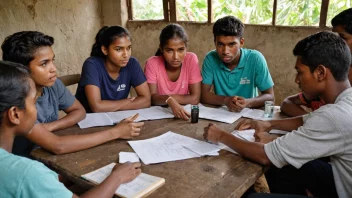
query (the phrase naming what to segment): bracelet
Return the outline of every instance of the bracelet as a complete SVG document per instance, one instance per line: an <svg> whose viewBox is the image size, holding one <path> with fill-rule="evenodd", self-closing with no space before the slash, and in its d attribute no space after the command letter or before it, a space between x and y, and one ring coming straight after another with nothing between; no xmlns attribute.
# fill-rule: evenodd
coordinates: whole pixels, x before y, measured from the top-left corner
<svg viewBox="0 0 352 198"><path fill-rule="evenodd" d="M165 103L168 104L168 100L172 98L170 95L166 100Z"/></svg>

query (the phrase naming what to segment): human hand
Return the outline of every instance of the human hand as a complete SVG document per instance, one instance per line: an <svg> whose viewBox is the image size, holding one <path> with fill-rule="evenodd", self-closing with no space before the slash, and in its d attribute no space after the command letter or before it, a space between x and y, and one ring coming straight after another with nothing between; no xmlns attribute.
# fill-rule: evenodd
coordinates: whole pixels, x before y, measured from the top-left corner
<svg viewBox="0 0 352 198"><path fill-rule="evenodd" d="M218 144L217 143L221 140L223 133L226 133L223 131L215 125L211 123L210 122L208 126L204 128L204 132L203 136L206 141L210 141L210 142Z"/></svg>
<svg viewBox="0 0 352 198"><path fill-rule="evenodd" d="M134 123L133 120L126 120L126 119L124 120L109 130L111 130L111 132L112 136L113 134L114 139L120 138L123 139L130 139L134 137L139 136L141 130L143 125L144 125L144 122L140 122Z"/></svg>
<svg viewBox="0 0 352 198"><path fill-rule="evenodd" d="M255 131L256 133L261 132L267 132L271 130L271 123L269 121L255 120L249 119L245 119L241 121L240 121L235 128L235 130L255 129Z"/></svg>
<svg viewBox="0 0 352 198"><path fill-rule="evenodd" d="M140 113L138 113L134 115L129 117L122 120L121 122L132 122L138 118L139 114Z"/></svg>
<svg viewBox="0 0 352 198"><path fill-rule="evenodd" d="M186 121L190 119L190 113L185 110L175 99L171 97L167 102L171 109L172 109L174 116L181 119L186 120Z"/></svg>
<svg viewBox="0 0 352 198"><path fill-rule="evenodd" d="M236 111L238 107L235 106L237 105L233 102L234 98L235 97L226 97L224 101L224 103L227 107L230 112L236 112Z"/></svg>
<svg viewBox="0 0 352 198"><path fill-rule="evenodd" d="M112 171L111 175L115 177L118 177L121 184L129 182L136 178L141 172L141 163L125 163L121 165L115 165Z"/></svg>
<svg viewBox="0 0 352 198"><path fill-rule="evenodd" d="M234 107L235 112L239 112L243 110L246 106L247 105L246 100L245 98L238 96L236 96L232 98L232 102L235 103L235 109Z"/></svg>
<svg viewBox="0 0 352 198"><path fill-rule="evenodd" d="M278 135L274 135L267 132L259 132L254 134L255 140L256 142L260 142L265 144L273 141L279 137Z"/></svg>

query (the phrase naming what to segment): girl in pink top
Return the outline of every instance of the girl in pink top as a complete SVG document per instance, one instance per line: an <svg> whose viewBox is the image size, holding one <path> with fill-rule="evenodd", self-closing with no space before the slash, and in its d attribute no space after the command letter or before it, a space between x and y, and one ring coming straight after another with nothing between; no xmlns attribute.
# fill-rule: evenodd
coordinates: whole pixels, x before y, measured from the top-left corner
<svg viewBox="0 0 352 198"><path fill-rule="evenodd" d="M177 24L168 24L162 31L159 38L160 42L159 48L155 56L152 57L147 60L145 68L145 73L151 94L151 99L152 105L169 105L176 117L186 120L190 119L190 113L185 110L181 105L188 104L198 104L199 102L201 90L201 83L202 79L197 56L193 53L187 51L187 45L188 37L183 27Z"/></svg>

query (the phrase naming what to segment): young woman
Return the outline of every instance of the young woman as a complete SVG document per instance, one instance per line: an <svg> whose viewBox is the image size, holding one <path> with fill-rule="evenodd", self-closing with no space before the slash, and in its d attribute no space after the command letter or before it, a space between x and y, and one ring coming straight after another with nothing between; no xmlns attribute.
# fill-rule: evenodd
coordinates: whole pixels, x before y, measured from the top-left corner
<svg viewBox="0 0 352 198"><path fill-rule="evenodd" d="M14 154L28 157L30 152L36 144L56 154L60 154L78 151L98 145L117 138L130 138L139 134L140 128L144 123L132 123L131 119L125 123L121 123L111 129L95 133L83 135L65 136L57 136L51 131L67 128L77 123L85 117L85 112L83 107L56 77L56 67L54 63L54 53L51 47L54 42L53 38L40 32L32 31L25 31L16 33L7 37L1 46L4 60L20 63L26 66L30 69L31 75L35 83L37 100L36 104L38 112L37 115L37 121L31 133L21 137L16 138L13 149ZM58 120L58 113L61 109L68 114L64 117Z"/></svg>
<svg viewBox="0 0 352 198"><path fill-rule="evenodd" d="M105 26L96 34L95 43L92 48L91 56L84 62L81 77L76 94L77 99L82 103L87 112L109 112L121 110L139 109L142 108L150 107L150 94L146 79L139 63L134 57L131 57L131 36L127 30L119 26L113 26L109 27ZM136 97L128 98L131 86L134 87L138 96Z"/></svg>
<svg viewBox="0 0 352 198"><path fill-rule="evenodd" d="M22 65L9 62L0 61L0 197L61 197L66 198L78 197L64 187L64 185L58 181L58 175L39 162L11 154L13 143L16 135L27 136L31 131L37 119L36 98L36 87L35 82L31 79L28 69ZM130 181L140 174L140 163L134 163L132 164L125 164L121 166L115 166L111 174L101 184L80 196L82 197L112 197L119 185Z"/></svg>
<svg viewBox="0 0 352 198"><path fill-rule="evenodd" d="M197 56L193 53L187 51L187 47L188 37L183 27L177 24L168 24L162 31L159 38L160 43L159 48L155 56L152 57L147 60L145 68L145 75L146 75L150 91L153 105L169 105L176 117L186 120L190 119L190 114L180 105L187 104L198 104L200 99L201 85L202 78L200 72Z"/></svg>

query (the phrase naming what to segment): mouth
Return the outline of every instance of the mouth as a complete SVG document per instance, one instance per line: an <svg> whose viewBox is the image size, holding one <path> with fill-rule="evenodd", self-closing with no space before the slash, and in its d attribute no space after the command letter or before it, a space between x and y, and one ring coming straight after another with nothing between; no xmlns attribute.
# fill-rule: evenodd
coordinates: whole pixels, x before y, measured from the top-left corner
<svg viewBox="0 0 352 198"><path fill-rule="evenodd" d="M227 62L232 60L232 57L231 57L226 56L222 58L223 60L223 61Z"/></svg>
<svg viewBox="0 0 352 198"><path fill-rule="evenodd" d="M171 63L174 65L180 65L182 63L179 61L172 61Z"/></svg>
<svg viewBox="0 0 352 198"><path fill-rule="evenodd" d="M123 60L121 61L123 64L127 64L128 62L128 60Z"/></svg>
<svg viewBox="0 0 352 198"><path fill-rule="evenodd" d="M50 76L49 80L54 81L57 79L57 76L55 75L51 77Z"/></svg>

